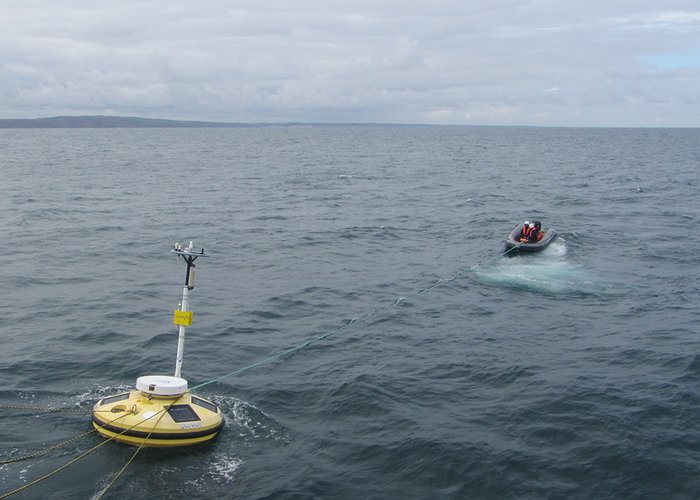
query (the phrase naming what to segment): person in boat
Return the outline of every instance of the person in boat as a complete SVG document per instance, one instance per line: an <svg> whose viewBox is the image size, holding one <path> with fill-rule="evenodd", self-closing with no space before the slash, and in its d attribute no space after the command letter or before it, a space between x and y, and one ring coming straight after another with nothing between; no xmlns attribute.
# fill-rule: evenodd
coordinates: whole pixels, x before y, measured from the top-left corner
<svg viewBox="0 0 700 500"><path fill-rule="evenodd" d="M527 220L523 223L519 239L520 242L525 242L529 241L530 226L531 222Z"/></svg>
<svg viewBox="0 0 700 500"><path fill-rule="evenodd" d="M540 240L542 235L541 230L541 221L524 221L519 240L522 243L534 243Z"/></svg>

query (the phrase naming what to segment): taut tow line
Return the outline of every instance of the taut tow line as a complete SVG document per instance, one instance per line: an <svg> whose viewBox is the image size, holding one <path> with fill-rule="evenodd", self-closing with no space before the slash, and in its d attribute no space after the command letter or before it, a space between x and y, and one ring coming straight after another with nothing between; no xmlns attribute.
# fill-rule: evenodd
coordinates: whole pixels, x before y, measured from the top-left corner
<svg viewBox="0 0 700 500"><path fill-rule="evenodd" d="M190 390L195 390L247 371L301 350L313 344L328 338L342 331L352 325L370 317L383 314L407 299L421 295L447 283L455 281L473 271L483 264L478 262L471 266L460 269L455 275L448 279L441 278L431 285L406 296L400 297L388 305L370 311L358 317L353 318L342 325L324 334L306 341L298 345L261 360L257 362L231 372L194 386ZM519 247L513 247L499 253L498 257L501 257L518 248Z"/></svg>

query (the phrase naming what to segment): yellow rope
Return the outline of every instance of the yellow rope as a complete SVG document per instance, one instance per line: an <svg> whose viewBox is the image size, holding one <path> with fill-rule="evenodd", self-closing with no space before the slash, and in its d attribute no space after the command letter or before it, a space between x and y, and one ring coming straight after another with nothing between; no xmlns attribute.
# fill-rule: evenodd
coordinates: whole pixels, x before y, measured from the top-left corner
<svg viewBox="0 0 700 500"><path fill-rule="evenodd" d="M85 432L57 444L38 451L17 457L6 459L0 460L0 465L12 463L36 457L42 455L51 450L59 448L63 446L79 439L85 436L97 431L97 429L93 427L93 428ZM125 416L125 413L107 423L106 426Z"/></svg>
<svg viewBox="0 0 700 500"><path fill-rule="evenodd" d="M62 471L104 445L108 443L120 435L130 430L156 415L152 415L117 434L109 438L83 453L79 455L67 463L48 473L43 476L16 489L0 495L0 500L6 498L23 491L37 484L42 481L47 479ZM126 415L126 413L113 420L112 422ZM166 412L165 408L158 413ZM100 426L101 428L105 426Z"/></svg>
<svg viewBox="0 0 700 500"><path fill-rule="evenodd" d="M32 458L44 454L49 451L63 446L79 439L97 430L93 428L93 429L80 434L67 440L57 444L35 452L17 457L9 459L4 460L0 460L0 465L12 463Z"/></svg>
<svg viewBox="0 0 700 500"><path fill-rule="evenodd" d="M100 492L99 496L96 497L96 500L100 500L104 495L112 486L120 476L126 469L135 458L144 446L146 442L154 431L160 420L162 418L169 407L159 411L160 415L161 414L154 424L151 430L148 434L143 440L131 457L105 488Z"/></svg>
<svg viewBox="0 0 700 500"><path fill-rule="evenodd" d="M12 491L0 495L0 499L3 499L20 492L25 490L34 485L60 472L79 460L83 458L105 444L110 441L103 441L103 442L88 450L62 466L47 474Z"/></svg>

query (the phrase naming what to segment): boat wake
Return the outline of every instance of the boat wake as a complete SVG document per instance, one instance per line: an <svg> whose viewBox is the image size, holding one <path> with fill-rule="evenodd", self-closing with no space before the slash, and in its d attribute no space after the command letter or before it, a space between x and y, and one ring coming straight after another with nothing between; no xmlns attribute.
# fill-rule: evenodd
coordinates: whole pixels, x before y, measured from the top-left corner
<svg viewBox="0 0 700 500"><path fill-rule="evenodd" d="M610 294L610 287L594 276L591 272L567 261L567 248L565 240L560 238L551 243L548 248L537 254L520 254L505 258L493 266L478 268L473 272L473 278L479 283L557 295L562 294L605 295Z"/></svg>

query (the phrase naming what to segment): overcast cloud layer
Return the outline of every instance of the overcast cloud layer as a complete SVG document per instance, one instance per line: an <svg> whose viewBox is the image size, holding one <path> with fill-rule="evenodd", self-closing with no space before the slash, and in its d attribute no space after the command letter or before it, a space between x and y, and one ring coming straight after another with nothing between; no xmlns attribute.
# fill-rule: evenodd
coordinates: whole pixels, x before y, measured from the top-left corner
<svg viewBox="0 0 700 500"><path fill-rule="evenodd" d="M104 1L4 0L0 5L0 118L30 118L60 115L108 114L180 119L243 122L363 122L508 125L619 126L700 126L700 1L448 0L265 0L245 1L120 0Z"/></svg>

